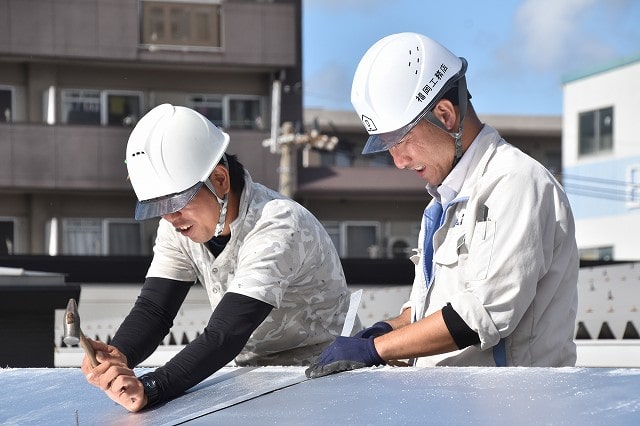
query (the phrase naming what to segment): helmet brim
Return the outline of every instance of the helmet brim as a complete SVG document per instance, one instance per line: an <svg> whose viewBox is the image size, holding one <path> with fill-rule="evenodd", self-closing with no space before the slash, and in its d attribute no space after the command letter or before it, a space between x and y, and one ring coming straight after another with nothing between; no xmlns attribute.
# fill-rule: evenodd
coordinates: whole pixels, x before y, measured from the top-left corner
<svg viewBox="0 0 640 426"><path fill-rule="evenodd" d="M362 152L363 155L377 153L387 151L400 142L403 137L415 126L419 120L415 121L397 130L385 133L371 135L368 139Z"/></svg>
<svg viewBox="0 0 640 426"><path fill-rule="evenodd" d="M143 220L158 217L178 211L184 208L193 198L205 182L197 182L196 184L182 192L148 200L138 201L136 205L135 214L135 220Z"/></svg>
<svg viewBox="0 0 640 426"><path fill-rule="evenodd" d="M413 120L408 124L396 130L389 132L379 134L371 135L368 139L362 152L362 154L370 154L387 151L401 141L404 136L412 130L430 111L429 107L427 107Z"/></svg>

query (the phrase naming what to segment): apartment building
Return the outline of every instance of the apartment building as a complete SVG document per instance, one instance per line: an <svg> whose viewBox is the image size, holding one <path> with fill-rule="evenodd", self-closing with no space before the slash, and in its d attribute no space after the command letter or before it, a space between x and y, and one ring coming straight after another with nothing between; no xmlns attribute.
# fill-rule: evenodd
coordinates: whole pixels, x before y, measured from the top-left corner
<svg viewBox="0 0 640 426"><path fill-rule="evenodd" d="M299 133L316 129L339 140L333 149L309 144L297 147L293 153L294 185L292 196L315 214L328 229L342 258L405 259L417 240L420 218L428 199L423 182L410 173L395 169L387 153L365 157L360 154L367 135L353 111L302 110L301 0L262 1L258 0L0 0L0 254L150 256L157 221L136 222L132 219L135 197L127 180L124 153L128 135L138 119L152 107L167 102L194 107L231 134L230 152L238 155L255 180L278 189L283 169L280 156L262 142L279 134L281 123L292 122ZM505 138L556 171L561 167L561 117L483 116L483 120L499 129Z"/></svg>
<svg viewBox="0 0 640 426"><path fill-rule="evenodd" d="M640 227L640 146L635 125L640 113L640 54L565 76L563 83L564 109L563 113L562 148L564 183L571 202L576 220L577 241L583 259L594 260L640 260L640 249L636 236Z"/></svg>
<svg viewBox="0 0 640 426"><path fill-rule="evenodd" d="M230 153L237 154L254 179L276 189L278 160L261 145L270 136L272 99L276 97L280 119L297 123L302 121L301 66L301 0L185 0L0 0L0 254L119 255L150 255L156 221L138 222L132 220L135 196L127 180L124 156L128 135L139 118L155 106L166 102L195 108L231 135ZM277 81L278 93L272 89Z"/></svg>

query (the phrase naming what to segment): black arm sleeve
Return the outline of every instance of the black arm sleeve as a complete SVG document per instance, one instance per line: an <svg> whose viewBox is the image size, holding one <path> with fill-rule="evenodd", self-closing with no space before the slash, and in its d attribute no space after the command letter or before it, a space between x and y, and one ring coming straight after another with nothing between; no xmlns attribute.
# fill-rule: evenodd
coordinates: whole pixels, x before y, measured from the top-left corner
<svg viewBox="0 0 640 426"><path fill-rule="evenodd" d="M190 288L193 283L153 277L149 277L145 281L140 293L131 311L120 326L110 343L117 348L127 357L128 367L133 368L152 354L173 325L173 321Z"/></svg>
<svg viewBox="0 0 640 426"><path fill-rule="evenodd" d="M248 340L252 332L261 324L273 308L270 304L243 295L229 292L225 294L213 313L203 333L191 342L164 366L157 369L153 373L144 374L156 380L159 394L155 403L163 402L174 398L220 369L239 354Z"/></svg>
<svg viewBox="0 0 640 426"><path fill-rule="evenodd" d="M448 303L442 310L443 319L450 333L459 349L462 349L466 347L480 343L480 339L478 333L471 329L464 321L454 309L450 303Z"/></svg>

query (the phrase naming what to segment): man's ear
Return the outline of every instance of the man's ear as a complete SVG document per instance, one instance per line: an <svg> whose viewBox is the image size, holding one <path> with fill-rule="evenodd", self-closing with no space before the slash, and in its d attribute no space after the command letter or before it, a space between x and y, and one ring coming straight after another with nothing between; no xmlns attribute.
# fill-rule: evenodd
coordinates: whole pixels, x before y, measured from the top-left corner
<svg viewBox="0 0 640 426"><path fill-rule="evenodd" d="M434 115L441 121L450 132L454 132L457 127L457 116L456 109L452 102L447 99L440 99L437 103L433 110Z"/></svg>
<svg viewBox="0 0 640 426"><path fill-rule="evenodd" d="M210 176L211 183L212 183L219 197L222 197L230 191L230 176L227 168L221 165L217 165Z"/></svg>

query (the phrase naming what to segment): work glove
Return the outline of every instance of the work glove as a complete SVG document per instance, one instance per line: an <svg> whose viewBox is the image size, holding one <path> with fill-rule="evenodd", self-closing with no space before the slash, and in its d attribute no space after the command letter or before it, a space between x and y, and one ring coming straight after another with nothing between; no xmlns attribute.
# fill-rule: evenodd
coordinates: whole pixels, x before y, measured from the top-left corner
<svg viewBox="0 0 640 426"><path fill-rule="evenodd" d="M322 352L316 361L305 372L306 376L310 378L315 378L344 371L373 366L384 365L385 361L381 358L377 352L373 341L374 337L366 338L338 336L334 342Z"/></svg>
<svg viewBox="0 0 640 426"><path fill-rule="evenodd" d="M375 337L385 334L393 330L392 326L388 322L380 321L367 328L364 329L357 333L352 337L362 338L366 338Z"/></svg>

